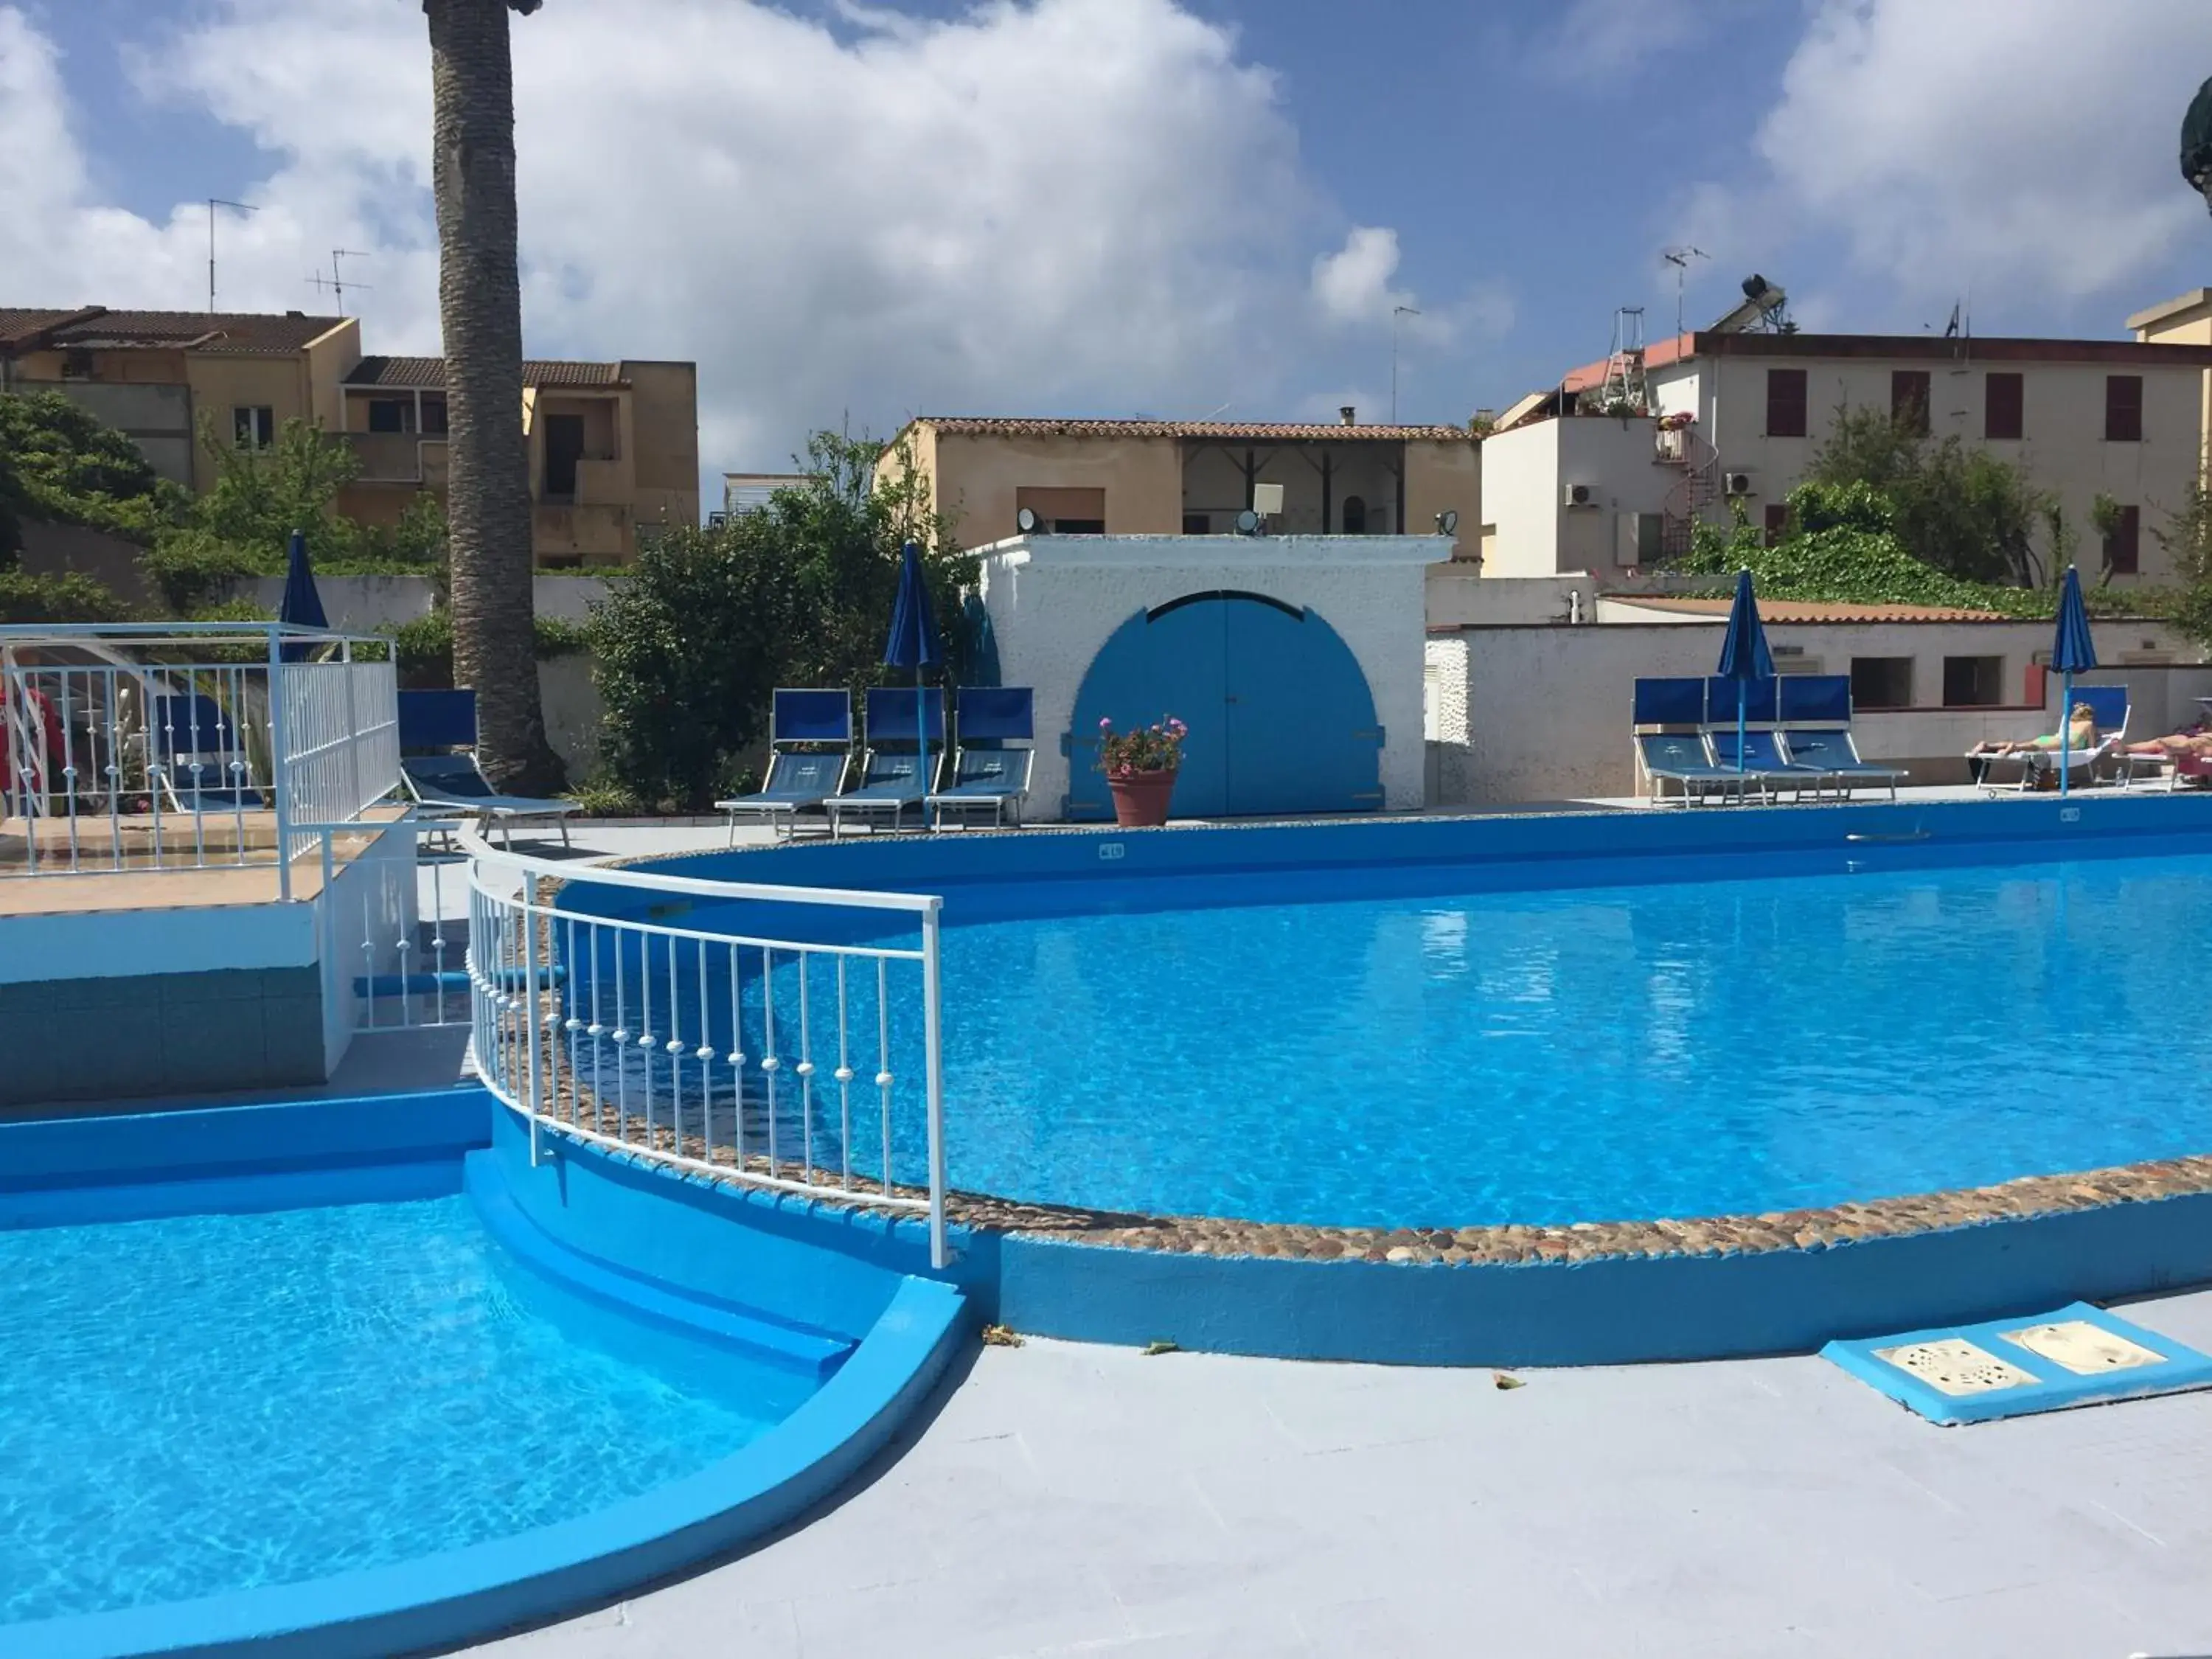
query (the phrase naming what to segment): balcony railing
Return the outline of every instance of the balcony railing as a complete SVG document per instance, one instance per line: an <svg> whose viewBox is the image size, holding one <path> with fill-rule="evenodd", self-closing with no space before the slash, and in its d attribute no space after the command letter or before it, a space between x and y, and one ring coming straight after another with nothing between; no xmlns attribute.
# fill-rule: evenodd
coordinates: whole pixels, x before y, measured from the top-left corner
<svg viewBox="0 0 2212 1659"><path fill-rule="evenodd" d="M362 822L400 786L395 671L391 660L360 660L353 637L277 624L185 623L0 627L0 878L253 866L275 866L281 898L291 898L293 863L322 844L319 834L297 826Z"/></svg>
<svg viewBox="0 0 2212 1659"><path fill-rule="evenodd" d="M410 433L378 433L349 432L343 435L360 461L359 481L368 483L400 483L428 486L443 485L447 473L447 439Z"/></svg>

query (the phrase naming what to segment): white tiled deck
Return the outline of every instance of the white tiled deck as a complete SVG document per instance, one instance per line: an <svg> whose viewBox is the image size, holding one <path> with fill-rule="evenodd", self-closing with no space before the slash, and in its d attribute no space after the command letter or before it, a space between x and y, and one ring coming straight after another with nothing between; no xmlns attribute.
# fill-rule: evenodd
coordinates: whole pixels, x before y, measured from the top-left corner
<svg viewBox="0 0 2212 1659"><path fill-rule="evenodd" d="M918 1435L828 1512L744 1557L612 1607L474 1650L501 1659L780 1659L893 1650L906 1659L1007 1656L2008 1656L2009 1659L2212 1651L2212 1394L2177 1396L1948 1431L1921 1422L1816 1358L1522 1373L1526 1387L1500 1391L1488 1373L1291 1364L1036 1343L985 1351ZM2212 1346L2212 1292L2133 1305L2130 1318L2183 1340Z"/></svg>

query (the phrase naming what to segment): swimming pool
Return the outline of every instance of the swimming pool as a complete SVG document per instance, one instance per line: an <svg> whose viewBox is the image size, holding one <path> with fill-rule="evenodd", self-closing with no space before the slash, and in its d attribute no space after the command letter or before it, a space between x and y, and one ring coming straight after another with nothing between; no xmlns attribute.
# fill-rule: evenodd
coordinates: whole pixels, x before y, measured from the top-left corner
<svg viewBox="0 0 2212 1659"><path fill-rule="evenodd" d="M1365 897L1360 872L1312 872L1304 902L1011 918L946 930L944 972L951 1175L958 1186L1042 1203L1327 1225L1428 1227L1709 1216L1800 1208L2134 1162L2212 1147L2212 864L2199 857L1527 891Z"/></svg>
<svg viewBox="0 0 2212 1659"><path fill-rule="evenodd" d="M678 1329L612 1312L510 1261L459 1194L427 1200L0 1231L0 1626L230 1595L414 1561L592 1514L701 1471L749 1445L807 1401L817 1381Z"/></svg>

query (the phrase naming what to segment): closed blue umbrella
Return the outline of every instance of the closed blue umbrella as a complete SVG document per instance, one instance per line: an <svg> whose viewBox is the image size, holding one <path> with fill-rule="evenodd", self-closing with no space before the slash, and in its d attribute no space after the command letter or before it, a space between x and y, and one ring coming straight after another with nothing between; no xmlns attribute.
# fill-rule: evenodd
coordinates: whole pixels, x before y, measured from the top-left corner
<svg viewBox="0 0 2212 1659"><path fill-rule="evenodd" d="M1738 686L1738 770L1746 769L1746 728L1749 684L1774 677L1775 669L1757 606L1752 574L1747 568L1741 570L1717 672L1719 678L1735 680Z"/></svg>
<svg viewBox="0 0 2212 1659"><path fill-rule="evenodd" d="M2074 673L2095 669L2098 662L2076 569L2069 565L2063 579L2057 618L2051 663L2062 674L2060 794L2068 793L2069 759Z"/></svg>
<svg viewBox="0 0 2212 1659"><path fill-rule="evenodd" d="M890 632L882 659L887 666L910 668L915 672L921 779L926 792L929 781L929 745L921 670L942 661L942 652L917 544L908 541L902 549L901 569Z"/></svg>
<svg viewBox="0 0 2212 1659"><path fill-rule="evenodd" d="M313 575L303 532L295 530L290 534L287 577L278 615L280 623L321 630L328 628L326 614ZM302 660L313 647L304 644L284 646L283 654L285 660Z"/></svg>

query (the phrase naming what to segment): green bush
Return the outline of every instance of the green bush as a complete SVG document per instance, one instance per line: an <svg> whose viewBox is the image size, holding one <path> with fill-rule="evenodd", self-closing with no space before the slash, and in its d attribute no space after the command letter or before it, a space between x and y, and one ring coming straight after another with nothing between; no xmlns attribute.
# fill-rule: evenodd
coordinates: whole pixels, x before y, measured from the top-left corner
<svg viewBox="0 0 2212 1659"><path fill-rule="evenodd" d="M32 575L14 568L0 568L0 624L42 624L119 622L131 619L131 608L106 586L90 577L76 574Z"/></svg>
<svg viewBox="0 0 2212 1659"><path fill-rule="evenodd" d="M453 631L451 611L441 605L418 617L384 629L398 665L397 679L402 688L410 690L442 690L453 687ZM588 634L581 624L542 617L535 623L536 655L540 662L587 649ZM358 647L356 655L365 654Z"/></svg>
<svg viewBox="0 0 2212 1659"><path fill-rule="evenodd" d="M625 578L593 610L590 630L596 678L605 705L600 750L609 777L638 799L696 809L715 798L767 732L771 692L778 685L865 687L885 678L880 658L907 539L921 544L947 655L944 679L959 677L974 646L962 625L961 586L974 574L909 465L876 489L872 474L881 446L822 433L809 446L806 485L777 491L766 507L707 530L677 528L644 547Z"/></svg>
<svg viewBox="0 0 2212 1659"><path fill-rule="evenodd" d="M26 520L82 525L143 541L182 511L188 499L183 491L159 477L131 441L57 392L0 394L0 562L20 550L20 524Z"/></svg>

